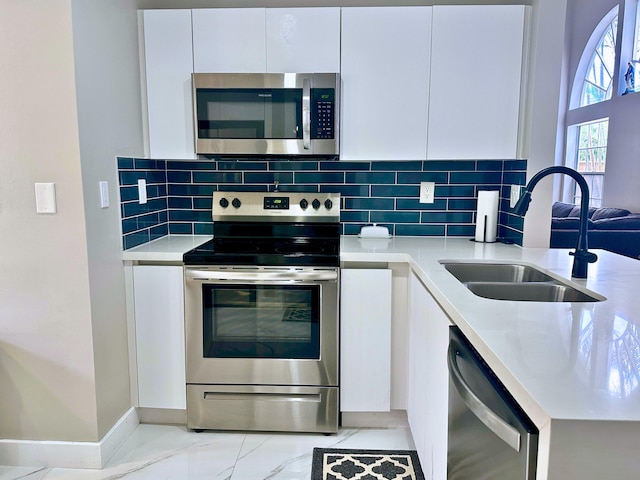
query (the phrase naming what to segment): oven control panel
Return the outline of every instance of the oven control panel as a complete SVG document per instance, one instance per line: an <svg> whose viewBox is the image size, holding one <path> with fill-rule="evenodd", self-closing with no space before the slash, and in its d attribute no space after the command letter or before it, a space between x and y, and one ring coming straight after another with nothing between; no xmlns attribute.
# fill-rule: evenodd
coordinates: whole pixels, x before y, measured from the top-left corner
<svg viewBox="0 0 640 480"><path fill-rule="evenodd" d="M289 210L289 200L290 200L288 196L283 196L281 197L264 197L263 202L264 209L269 210L273 209L284 210Z"/></svg>
<svg viewBox="0 0 640 480"><path fill-rule="evenodd" d="M265 193L259 192L213 192L212 217L214 221L237 221L276 222L318 222L339 223L340 213L340 194L336 193L280 192Z"/></svg>

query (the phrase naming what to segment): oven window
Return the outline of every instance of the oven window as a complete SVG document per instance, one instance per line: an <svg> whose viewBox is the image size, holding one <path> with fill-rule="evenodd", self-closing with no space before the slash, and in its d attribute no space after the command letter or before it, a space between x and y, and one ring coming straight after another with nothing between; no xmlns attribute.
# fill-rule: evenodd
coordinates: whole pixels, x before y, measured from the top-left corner
<svg viewBox="0 0 640 480"><path fill-rule="evenodd" d="M269 285L205 285L203 287L203 355L207 358L275 358L298 359L319 359L320 349L319 331L320 299L319 285L297 285L293 286Z"/></svg>
<svg viewBox="0 0 640 480"><path fill-rule="evenodd" d="M198 138L205 139L302 139L302 89L198 89L196 94L197 104Z"/></svg>

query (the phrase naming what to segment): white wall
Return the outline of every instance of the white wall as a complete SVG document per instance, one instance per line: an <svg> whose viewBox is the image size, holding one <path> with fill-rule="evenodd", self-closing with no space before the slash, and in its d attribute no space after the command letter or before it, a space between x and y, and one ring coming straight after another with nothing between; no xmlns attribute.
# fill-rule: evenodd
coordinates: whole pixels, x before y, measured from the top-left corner
<svg viewBox="0 0 640 480"><path fill-rule="evenodd" d="M525 132L523 142L524 158L528 158L527 175L528 181L538 170L558 163L561 153L559 148L563 141L563 100L566 90L565 45L567 0L536 0L533 4L532 31L532 41L527 79L527 110ZM525 218L523 245L529 247L549 247L553 182L556 180L550 177L538 183L532 196L532 202Z"/></svg>
<svg viewBox="0 0 640 480"><path fill-rule="evenodd" d="M84 201L95 372L98 431L98 439L102 437L130 406L128 367L128 356L124 277L122 263L122 250L116 156L143 156L143 144L138 45L138 25L136 3L129 0L72 0L75 69L83 192ZM100 208L99 181L109 181L110 208Z"/></svg>
<svg viewBox="0 0 640 480"><path fill-rule="evenodd" d="M0 193L0 421L0 438L31 440L97 441L129 407L126 326L121 260L115 155L126 152L133 155L142 153L135 6L126 1L4 0L0 5ZM57 214L49 215L35 214L34 182L55 182L57 195ZM97 179L110 181L112 207L103 211L96 207Z"/></svg>
<svg viewBox="0 0 640 480"><path fill-rule="evenodd" d="M91 320L87 264L87 252L76 106L70 2L38 0L29 2L7 0L0 4L0 230L0 401L3 413L0 417L0 437L23 439L96 440L94 372ZM58 214L52 215L35 214L34 182L56 182Z"/></svg>

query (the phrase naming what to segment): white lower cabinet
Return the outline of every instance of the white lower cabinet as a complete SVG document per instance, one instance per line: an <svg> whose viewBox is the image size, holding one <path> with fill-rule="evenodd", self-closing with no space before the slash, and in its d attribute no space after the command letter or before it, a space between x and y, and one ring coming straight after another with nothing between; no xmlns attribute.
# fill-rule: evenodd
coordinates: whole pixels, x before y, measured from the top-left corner
<svg viewBox="0 0 640 480"><path fill-rule="evenodd" d="M447 355L449 328L451 324L449 319L416 275L412 273L410 280L409 305L409 367L407 413L409 423L419 457L426 479L442 480L446 478L447 445L448 381Z"/></svg>
<svg viewBox="0 0 640 480"><path fill-rule="evenodd" d="M389 412L391 397L391 348L392 272L388 269L341 269L340 343L341 368L340 373L340 408L342 412Z"/></svg>
<svg viewBox="0 0 640 480"><path fill-rule="evenodd" d="M167 265L133 265L132 275L135 335L135 352L137 369L138 407L173 409L186 409L186 399L184 320L183 270L181 266Z"/></svg>

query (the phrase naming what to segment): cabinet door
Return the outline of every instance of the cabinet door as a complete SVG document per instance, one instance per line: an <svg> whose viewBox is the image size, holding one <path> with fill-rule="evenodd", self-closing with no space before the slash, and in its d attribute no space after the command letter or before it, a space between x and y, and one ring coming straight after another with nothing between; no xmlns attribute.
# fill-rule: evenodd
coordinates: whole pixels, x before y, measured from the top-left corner
<svg viewBox="0 0 640 480"><path fill-rule="evenodd" d="M299 72L332 73L340 71L340 8L275 8L266 10L267 68L267 72Z"/></svg>
<svg viewBox="0 0 640 480"><path fill-rule="evenodd" d="M390 412L391 364L391 321L392 271L387 269L341 269L340 348L341 361L340 392L341 411L350 412Z"/></svg>
<svg viewBox="0 0 640 480"><path fill-rule="evenodd" d="M193 125L193 116L191 86L191 77L193 60L192 55L191 16L190 10L145 10L143 14L144 30L144 59L146 82L147 110L149 154L152 158L180 159L191 158L195 156Z"/></svg>
<svg viewBox="0 0 640 480"><path fill-rule="evenodd" d="M428 293L412 272L410 283L409 301L410 303L409 316L409 362L407 408L407 416L416 448L422 463L426 453L427 397L429 387L427 379L427 371L434 367L428 364L427 341L428 343L427 325L429 317Z"/></svg>
<svg viewBox="0 0 640 480"><path fill-rule="evenodd" d="M341 160L413 160L426 158L427 121L432 7L355 7L342 9L342 89Z"/></svg>
<svg viewBox="0 0 640 480"><path fill-rule="evenodd" d="M192 9L193 27L194 73L264 73L266 69L265 8L217 8L213 9Z"/></svg>
<svg viewBox="0 0 640 480"><path fill-rule="evenodd" d="M447 445L448 384L449 386L447 359L448 340L450 320L419 279L412 273L410 281L409 384L407 415L421 463L427 479L446 479Z"/></svg>
<svg viewBox="0 0 640 480"><path fill-rule="evenodd" d="M428 159L493 159L516 158L517 149L525 9L523 5L469 5L465 6L434 6L431 66L431 89L429 107Z"/></svg>
<svg viewBox="0 0 640 480"><path fill-rule="evenodd" d="M177 409L186 409L186 388L185 365L183 272L181 266L158 266L147 265L133 267L136 350L137 359L139 407Z"/></svg>

